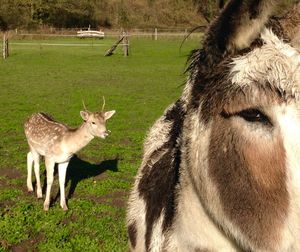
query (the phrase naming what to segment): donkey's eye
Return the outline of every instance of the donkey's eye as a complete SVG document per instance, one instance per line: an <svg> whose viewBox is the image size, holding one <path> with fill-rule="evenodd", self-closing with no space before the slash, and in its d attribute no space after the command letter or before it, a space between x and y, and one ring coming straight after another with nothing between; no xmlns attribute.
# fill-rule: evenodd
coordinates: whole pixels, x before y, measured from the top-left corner
<svg viewBox="0 0 300 252"><path fill-rule="evenodd" d="M97 123L93 122L91 123L95 125Z"/></svg>
<svg viewBox="0 0 300 252"><path fill-rule="evenodd" d="M249 122L258 122L267 125L272 125L272 124L267 116L259 110L257 109L246 109L248 110L244 110L237 113L236 115L241 117L245 120Z"/></svg>

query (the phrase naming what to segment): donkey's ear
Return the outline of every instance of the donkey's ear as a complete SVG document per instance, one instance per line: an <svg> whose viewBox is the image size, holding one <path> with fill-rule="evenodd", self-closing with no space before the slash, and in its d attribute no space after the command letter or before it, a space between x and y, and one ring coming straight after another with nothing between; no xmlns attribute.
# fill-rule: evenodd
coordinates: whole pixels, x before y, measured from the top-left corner
<svg viewBox="0 0 300 252"><path fill-rule="evenodd" d="M105 112L104 114L105 120L107 120L112 117L115 113L117 111L113 110L111 111Z"/></svg>
<svg viewBox="0 0 300 252"><path fill-rule="evenodd" d="M225 1L224 3L225 0L219 0L218 3L218 7L220 10L223 9L223 8L225 4Z"/></svg>
<svg viewBox="0 0 300 252"><path fill-rule="evenodd" d="M205 40L203 46L209 55L213 55L219 57L228 52L233 53L237 50L240 50L246 48L257 38L264 27L273 9L273 6L276 0L231 0L226 5L216 20L212 24L208 32Z"/></svg>
<svg viewBox="0 0 300 252"><path fill-rule="evenodd" d="M290 39L292 45L296 47L298 49L300 49L300 2L295 4L294 5L284 16L279 19L280 24L283 29L286 36L286 37Z"/></svg>

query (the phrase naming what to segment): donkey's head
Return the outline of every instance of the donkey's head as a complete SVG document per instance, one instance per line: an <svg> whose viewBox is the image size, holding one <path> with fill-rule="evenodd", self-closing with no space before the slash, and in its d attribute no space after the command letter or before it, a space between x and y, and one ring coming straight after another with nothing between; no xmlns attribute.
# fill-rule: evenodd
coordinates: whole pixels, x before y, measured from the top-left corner
<svg viewBox="0 0 300 252"><path fill-rule="evenodd" d="M112 117L115 113L115 110L104 112L105 101L103 96L103 104L101 112L92 112L88 111L83 101L84 110L79 112L81 113L80 114L85 123L85 127L86 126L89 133L93 136L95 136L100 137L104 139L109 135L109 131L106 128L106 121Z"/></svg>
<svg viewBox="0 0 300 252"><path fill-rule="evenodd" d="M227 234L245 249L277 251L282 248L287 249L299 238L300 216L300 102L299 98L300 84L300 54L296 49L284 42L272 32L272 25L267 24L274 1L252 0L247 1L233 0L228 3L219 17L211 26L208 32L202 49L194 53L190 69L191 77L188 90L189 94L187 117L185 124L186 145L189 150L185 153L191 180L208 213Z"/></svg>

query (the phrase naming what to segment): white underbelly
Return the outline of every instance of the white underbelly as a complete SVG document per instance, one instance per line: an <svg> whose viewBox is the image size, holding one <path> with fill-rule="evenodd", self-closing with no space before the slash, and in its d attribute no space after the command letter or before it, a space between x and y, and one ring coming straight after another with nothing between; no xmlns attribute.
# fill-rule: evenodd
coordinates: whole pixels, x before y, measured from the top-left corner
<svg viewBox="0 0 300 252"><path fill-rule="evenodd" d="M62 155L54 156L53 158L56 164L57 163L62 163L67 162L72 158L73 154L60 154Z"/></svg>
<svg viewBox="0 0 300 252"><path fill-rule="evenodd" d="M28 142L32 150L36 152L40 155L46 157L44 158L49 158L53 160L54 160L55 163L62 163L67 162L72 158L73 154L74 153L62 153L60 147L54 145L48 148L46 148L42 145L31 140L28 141Z"/></svg>

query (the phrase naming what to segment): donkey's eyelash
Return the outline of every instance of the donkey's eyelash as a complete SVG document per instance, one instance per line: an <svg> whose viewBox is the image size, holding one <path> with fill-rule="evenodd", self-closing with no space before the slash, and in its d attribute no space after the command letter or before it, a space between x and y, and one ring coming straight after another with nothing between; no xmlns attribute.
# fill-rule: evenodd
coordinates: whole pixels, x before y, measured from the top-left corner
<svg viewBox="0 0 300 252"><path fill-rule="evenodd" d="M256 122L261 123L267 125L272 125L271 121L267 115L266 115L258 109L254 108L249 108L251 109L247 109L237 112L233 113L229 113L224 111L221 112L221 116L226 119L231 117L233 116L237 116L241 117L246 121L255 123Z"/></svg>
<svg viewBox="0 0 300 252"><path fill-rule="evenodd" d="M224 111L222 111L220 115L224 118L227 118L225 119L229 118L235 114L232 114Z"/></svg>
<svg viewBox="0 0 300 252"><path fill-rule="evenodd" d="M235 113L235 115L241 117L245 120L249 122L258 122L267 125L272 125L272 124L268 116L267 117L264 113L257 109L248 109Z"/></svg>

